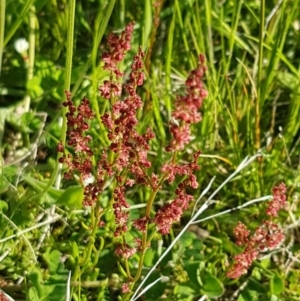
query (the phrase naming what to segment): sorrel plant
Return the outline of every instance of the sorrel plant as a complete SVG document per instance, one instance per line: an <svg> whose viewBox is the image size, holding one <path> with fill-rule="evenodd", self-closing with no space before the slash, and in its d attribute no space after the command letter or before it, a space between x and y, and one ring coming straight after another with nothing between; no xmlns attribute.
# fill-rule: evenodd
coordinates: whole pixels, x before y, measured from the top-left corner
<svg viewBox="0 0 300 301"><path fill-rule="evenodd" d="M82 266L93 249L97 228L103 224L102 216L110 210L114 210L115 228L114 235L118 243L115 253L121 258L122 267L126 273L127 281L123 286L123 293L129 293L141 276L145 253L155 233L168 234L174 221L178 221L193 199L192 195L188 194L187 188L198 188L198 182L194 172L199 170L198 159L200 151L193 153L190 163L182 163L181 158L187 145L192 140L191 125L198 123L201 119L200 109L204 98L208 95L202 80L206 72L205 59L203 55L199 56L198 66L191 71L185 83L185 94L176 96L175 106L169 126L171 138L168 144L163 148L165 163L157 170L153 170L153 162L149 161L150 141L155 138L154 132L148 127L144 133L137 132L138 121L137 115L143 103L136 89L144 83L143 62L144 53L141 48L134 57L127 83L122 83L124 73L118 68L129 48L134 24L130 22L120 36L111 33L108 38L108 51L102 54L102 59L104 63L103 69L109 71L109 80L105 80L99 89L101 96L109 101L110 111L105 113L101 118L109 143L109 148L103 149L100 155L93 151L90 146L92 137L87 134L90 126L89 122L96 116L91 109L89 101L84 97L78 107L74 105L70 92L66 91L66 100L63 105L68 107L67 120L68 129L67 134L67 146L73 148L74 154L68 153L66 148L60 143L57 150L63 154L59 161L66 164L68 170L63 174L66 179L77 178L84 191L83 206L91 208L92 221L91 234L85 257L81 259L78 270L75 274L75 278L79 277ZM129 204L126 199L126 192L135 185L146 187L150 192L142 217L135 220L129 220ZM165 186L171 185L180 176L173 200L167 203L161 208L155 211L153 204L158 191ZM101 194L111 181L113 200L105 209L101 204ZM133 245L126 241L125 235L129 228L130 223L141 235L136 237ZM129 267L129 260L137 251L140 255L137 271L133 275Z"/></svg>
<svg viewBox="0 0 300 301"><path fill-rule="evenodd" d="M201 53L196 68L190 72L185 82L185 93L176 96L169 126L170 138L168 144L163 146L163 164L159 166L155 156L150 156L151 143L155 138L154 132L148 127L144 132L140 133L138 115L144 103L136 90L144 83L143 63L144 53L141 48L134 57L128 79L119 67L130 49L134 23L129 23L120 36L111 33L108 37L108 50L102 54L103 69L108 71L109 77L99 88L100 95L108 102L109 110L100 117L101 123L97 128L105 128L105 134L109 142L107 147L92 147L92 137L88 134L91 123L97 114L91 108L89 101L85 96L77 108L74 103L70 92L66 90L66 101L62 104L68 108L67 119L67 147L59 142L58 151L63 153L58 162L66 164L67 169L63 176L67 179L77 179L84 191L82 205L91 209L91 218L90 237L85 251L79 259L73 280L77 281L86 270L96 266L98 257L87 266L90 257L96 248L99 254L104 245L104 240L100 237L100 248L95 246L98 228L105 226L104 215L112 211L114 218L114 240L116 244L115 253L120 259L119 268L126 278L122 288L125 301L132 295L135 284L141 278L145 253L156 233L163 235L168 234L174 222L178 221L194 199L188 192L189 188L196 189L198 184L195 172L200 169L197 161L202 152L200 150L188 155L190 162L181 160L192 137L191 126L201 121L200 109L203 101L208 95L202 80L206 73L205 58ZM244 224L239 223L234 231L238 245L245 246L244 252L234 258L234 263L226 275L231 278L236 278L245 273L264 248L273 249L284 239L283 232L275 222L267 219L249 239L250 232ZM129 213L130 206L127 200L127 193L136 186L148 191L148 198L139 218L131 221ZM285 186L282 184L274 189L274 197L265 213L274 218L285 203ZM153 206L158 192L172 185L176 185L175 196L158 209ZM111 190L112 200L107 206L103 206L101 197L105 189ZM135 253L139 254L137 268L133 274L130 261ZM138 232L133 241L127 241L127 231Z"/></svg>

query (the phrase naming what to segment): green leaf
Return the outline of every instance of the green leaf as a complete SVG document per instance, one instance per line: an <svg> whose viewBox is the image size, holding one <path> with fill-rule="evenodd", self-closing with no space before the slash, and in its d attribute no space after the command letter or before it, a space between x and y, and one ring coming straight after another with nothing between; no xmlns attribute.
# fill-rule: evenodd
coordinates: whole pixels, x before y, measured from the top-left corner
<svg viewBox="0 0 300 301"><path fill-rule="evenodd" d="M270 283L270 288L272 293L276 295L277 295L281 294L284 290L284 283L281 277L277 275L274 275L271 280Z"/></svg>
<svg viewBox="0 0 300 301"><path fill-rule="evenodd" d="M46 253L43 254L43 257L47 264L50 272L51 274L55 274L56 273L61 262L61 253L57 250L53 250L50 254L48 253L49 249L48 249Z"/></svg>
<svg viewBox="0 0 300 301"><path fill-rule="evenodd" d="M72 241L71 244L71 254L75 259L76 261L79 257L79 249L77 243L74 241Z"/></svg>
<svg viewBox="0 0 300 301"><path fill-rule="evenodd" d="M224 292L223 284L220 281L220 280L209 272L204 270L205 271L201 272L201 279L203 284L202 289L202 290L207 296L211 298L215 298L221 296Z"/></svg>
<svg viewBox="0 0 300 301"><path fill-rule="evenodd" d="M10 184L14 182L14 178L16 177L17 173L17 167L13 165L11 165L0 169L0 193L4 193L9 188ZM1 115L1 111L0 113ZM1 162L0 164L1 166Z"/></svg>
<svg viewBox="0 0 300 301"><path fill-rule="evenodd" d="M262 278L263 277L262 272L263 270L261 268L255 267L252 271L251 275L253 279L260 281Z"/></svg>
<svg viewBox="0 0 300 301"><path fill-rule="evenodd" d="M31 282L33 286L36 290L36 293L34 290L33 295L37 295L36 294L41 298L37 300L39 300L42 298L43 294L43 278L42 273L39 268L34 268L31 272L28 277Z"/></svg>
<svg viewBox="0 0 300 301"><path fill-rule="evenodd" d="M204 260L205 256L199 252L199 250L192 248L194 249L186 249L184 252L184 258L187 258L187 261L190 262L191 260L191 258L194 262L196 262L194 261L199 262Z"/></svg>
<svg viewBox="0 0 300 301"><path fill-rule="evenodd" d="M184 248L188 248L189 247L193 244L194 240L196 240L197 239L196 234L195 234L191 232L185 232L181 237L179 241L180 241L180 246Z"/></svg>
<svg viewBox="0 0 300 301"><path fill-rule="evenodd" d="M244 298L243 294L240 294L237 300L238 301L250 301L253 299Z"/></svg>
<svg viewBox="0 0 300 301"><path fill-rule="evenodd" d="M72 69L71 80L72 83L76 83L81 77L82 79L83 74L85 71L85 66L78 66Z"/></svg>
<svg viewBox="0 0 300 301"><path fill-rule="evenodd" d="M130 220L134 220L140 218L140 211L138 210L130 210L129 215L130 213ZM135 201L129 198L126 199L130 206L131 205L136 205Z"/></svg>
<svg viewBox="0 0 300 301"><path fill-rule="evenodd" d="M163 295L166 290L167 284L167 282L164 282L160 281L156 283L154 288L148 290L145 294L145 300L158 300ZM148 284L152 283L160 277L161 277L161 274L157 271L155 271L148 279L145 284L145 286L150 285Z"/></svg>
<svg viewBox="0 0 300 301"><path fill-rule="evenodd" d="M52 295L55 288L55 285L44 285L43 288L43 295L40 300L41 301L50 301L49 296L53 296ZM61 301L59 300L57 299L57 301Z"/></svg>
<svg viewBox="0 0 300 301"><path fill-rule="evenodd" d="M279 69L276 73L277 78L282 85L289 89L293 90L297 88L298 82L299 81L297 77L290 73L286 72L280 72Z"/></svg>
<svg viewBox="0 0 300 301"><path fill-rule="evenodd" d="M27 88L29 92L31 97L33 98L37 98L43 95L44 91L41 86L41 78L36 76L35 76L27 82Z"/></svg>
<svg viewBox="0 0 300 301"><path fill-rule="evenodd" d="M40 299L37 289L35 287L31 287L29 290L29 300L34 301L40 301Z"/></svg>
<svg viewBox="0 0 300 301"><path fill-rule="evenodd" d="M260 266L262 266L262 267L267 269L270 265L270 260L271 259L267 258L260 261Z"/></svg>
<svg viewBox="0 0 300 301"><path fill-rule="evenodd" d="M148 248L146 251L145 255L144 264L147 267L149 267L153 266L153 260L155 256L155 252L156 253L153 249Z"/></svg>
<svg viewBox="0 0 300 301"><path fill-rule="evenodd" d="M48 183L37 180L25 174L24 176L23 174L23 178L36 192L40 192L42 191L47 187ZM51 187L48 191L46 195L45 194L44 202L50 203L52 204L57 201L58 198L65 192L62 190L60 190L53 187Z"/></svg>
<svg viewBox="0 0 300 301"><path fill-rule="evenodd" d="M258 296L257 292L246 289L246 290L241 293L238 298L237 301L254 301L258 300Z"/></svg>
<svg viewBox="0 0 300 301"><path fill-rule="evenodd" d="M266 293L268 290L260 283L253 278L251 277L249 280L249 282L247 287L251 290L255 291L259 293Z"/></svg>
<svg viewBox="0 0 300 301"><path fill-rule="evenodd" d="M190 283L182 283L177 285L176 285L174 289L174 295L179 295L181 297L188 297L193 296L197 294L196 288ZM182 300L181 298L180 300Z"/></svg>
<svg viewBox="0 0 300 301"><path fill-rule="evenodd" d="M60 283L62 284L54 285L53 284L49 287L53 288L52 292L48 296L48 298L44 301L62 301L66 300L66 284L64 283Z"/></svg>
<svg viewBox="0 0 300 301"><path fill-rule="evenodd" d="M185 269L188 274L190 281L198 287L199 287L200 283L201 283L200 276L200 272L199 263L190 263L192 264L187 264L185 265Z"/></svg>
<svg viewBox="0 0 300 301"><path fill-rule="evenodd" d="M82 201L84 196L83 192L84 192L82 187L80 186L71 186L73 187L68 187L64 192L59 198L57 201L57 205L64 205L69 207L73 209L82 207Z"/></svg>
<svg viewBox="0 0 300 301"><path fill-rule="evenodd" d="M6 212L8 210L8 206L7 202L0 200L0 211L2 211Z"/></svg>
<svg viewBox="0 0 300 301"><path fill-rule="evenodd" d="M194 263L197 262L203 261L204 260L204 256L202 252L199 251L203 249L203 242L199 239L194 239L189 247L184 248L184 259L187 259L189 263L190 262L192 257ZM188 239L184 239L184 240L187 245L190 241ZM191 237L196 234L192 233L191 234L190 238Z"/></svg>

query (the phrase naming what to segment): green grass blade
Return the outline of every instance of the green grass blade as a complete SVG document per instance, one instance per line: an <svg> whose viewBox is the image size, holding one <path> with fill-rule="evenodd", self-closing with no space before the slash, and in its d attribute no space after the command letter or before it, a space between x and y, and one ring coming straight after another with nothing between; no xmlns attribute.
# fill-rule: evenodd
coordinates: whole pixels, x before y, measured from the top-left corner
<svg viewBox="0 0 300 301"><path fill-rule="evenodd" d="M0 3L0 77L1 75L2 65L2 61L4 46L4 41L5 23L5 14L6 4L6 0L1 0Z"/></svg>
<svg viewBox="0 0 300 301"><path fill-rule="evenodd" d="M5 47L20 26L27 15L31 7L34 3L35 0L27 0L24 4L19 16L17 17L15 21L12 25L8 31L4 40L4 47Z"/></svg>

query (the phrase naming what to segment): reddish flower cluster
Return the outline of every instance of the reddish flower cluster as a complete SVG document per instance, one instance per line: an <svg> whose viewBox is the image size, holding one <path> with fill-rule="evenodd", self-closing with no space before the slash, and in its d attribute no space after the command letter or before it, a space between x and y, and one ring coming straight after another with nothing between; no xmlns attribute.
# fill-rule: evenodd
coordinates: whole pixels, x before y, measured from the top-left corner
<svg viewBox="0 0 300 301"><path fill-rule="evenodd" d="M175 121L170 123L170 131L173 137L170 143L166 148L167 151L176 151L183 150L186 144L190 142L191 138L190 124L197 123L202 119L198 109L202 106L203 100L208 94L204 87L202 79L205 74L207 68L204 65L205 59L204 55L200 55L198 65L196 69L190 72L188 79L186 81L186 96L178 96L175 105L175 109L172 114ZM188 164L182 165L172 162L164 164L161 169L161 172L165 174L165 179L171 184L175 179L176 175L186 176L186 178L183 182L179 184L175 192L177 197L170 203L162 207L156 214L154 218L154 222L156 225L159 232L163 234L168 234L173 223L180 220L184 210L188 208L189 204L193 199L193 197L185 192L187 187L198 188L198 183L194 171L199 170L199 165L197 164L197 160L201 152L197 152L194 156L194 160Z"/></svg>
<svg viewBox="0 0 300 301"><path fill-rule="evenodd" d="M267 250L271 250L277 247L284 239L284 234L282 230L279 225L271 221L264 221L261 226L257 228L252 236L250 237L250 232L244 224L240 222L238 224L234 230L234 234L236 239L236 244L240 246L244 246L244 251L240 254L235 256L233 265L227 273L228 278L237 278L246 273L248 269L251 265L254 260L256 260L261 252ZM278 210L282 207L286 199L285 195L286 189L284 184L281 184L273 189L275 205L271 205L273 206L271 211L277 215ZM267 213L270 212L269 208L267 209ZM273 214L270 216L274 216Z"/></svg>
<svg viewBox="0 0 300 301"><path fill-rule="evenodd" d="M151 164L147 157L147 151L150 149L148 143L150 139L154 138L154 134L149 128L144 135L139 135L135 129L138 122L136 117L137 111L142 106L142 102L136 91L136 87L143 84L144 76L142 71L143 65L142 59L144 55L141 49L135 57L132 66L129 81L124 87L128 95L123 101L117 97L121 96L122 86L117 80L123 74L118 68L118 63L122 61L126 53L130 48L130 43L134 24L130 23L122 33L120 37L111 33L108 38L109 51L102 54L102 58L105 63L103 69L110 71L114 75L116 79L112 76L110 81L105 81L100 88L101 95L106 98L113 98L112 113L105 113L101 119L108 131L108 137L111 142L110 149L115 155L113 162L109 162L107 156L107 152L104 151L100 160L97 165L95 181L85 186L84 181L92 176L92 162L91 158L93 154L88 145L92 137L83 135L89 128L87 121L94 118L88 101L85 97L77 109L71 100L71 94L67 92L67 101L63 104L68 107L69 111L66 116L68 121L68 145L73 146L75 150L75 155L64 155L60 160L61 163L66 163L68 167L68 172L64 174L66 178L71 178L74 174L78 174L85 189L85 198L83 202L84 206L93 206L98 196L102 191L106 179L115 176L119 180L114 195L115 199L114 210L116 218L117 227L115 235L119 235L122 232L127 231L126 223L128 218L127 213L122 211L129 206L126 202L124 195L125 188L122 183L123 179L118 174L126 168L130 170L133 178L126 181L126 186L131 186L135 183L145 183L150 185L150 181L145 173L144 169L150 168ZM61 142L58 146L58 152L65 152ZM154 173L150 178L156 184L158 178Z"/></svg>
<svg viewBox="0 0 300 301"><path fill-rule="evenodd" d="M250 232L247 228L247 226L240 222L238 222L238 225L234 228L233 232L236 239L236 244L240 246L244 245L248 242L248 238L250 234Z"/></svg>
<svg viewBox="0 0 300 301"><path fill-rule="evenodd" d="M147 169L151 168L151 163L148 159L149 141L154 138L154 133L148 128L145 134L141 135L135 129L138 122L137 117L137 110L141 108L142 102L136 91L137 86L143 85L144 75L142 71L143 65L142 59L144 55L141 49L134 58L128 83L123 85L128 96L123 100L119 99L121 89L115 80L106 81L100 88L101 94L106 99L112 98L112 107L111 114L105 113L101 119L108 131L108 138L111 142L110 149L116 154L113 164L115 172L118 173L125 169L130 170L131 178L124 183L130 187L134 184L145 184L154 190L158 188L158 178L156 174L147 175ZM173 135L173 139L167 149L171 151L182 150L191 139L190 130L190 124L200 122L200 115L198 111L202 104L203 99L207 96L202 80L206 70L202 54L199 58L199 66L191 72L186 82L187 96L178 97L175 104L176 108L172 115L179 123L170 125L170 130ZM173 163L165 164L161 170L168 182L172 183L177 175L186 176L185 180L179 184L176 193L176 198L172 203L165 206L160 210L152 220L148 215L133 222L133 227L142 232L146 232L148 222L154 222L162 234L167 234L173 222L178 220L193 198L184 191L188 186L195 188L199 185L193 172L199 169L196 161L201 153L196 153L193 163L182 165ZM125 198L125 187L122 179L114 194L114 212L116 220L116 228L115 235L118 236L127 231L128 214L124 209L128 207ZM119 38L113 35L109 38L110 54L108 61L108 54L104 54L105 62L105 67L118 77L121 73L117 68L118 56L113 53L117 50L112 45L121 44L119 49L123 54L129 47L121 49L123 44L119 42L126 34L128 26ZM124 244L122 251L126 254L127 249ZM127 34L127 41L129 41L129 34ZM110 65L106 65L109 60Z"/></svg>
<svg viewBox="0 0 300 301"><path fill-rule="evenodd" d="M147 229L147 225L148 223L151 219L148 217L144 216L144 217L138 219L133 222L133 226L139 231L143 233L144 231L145 233Z"/></svg>
<svg viewBox="0 0 300 301"><path fill-rule="evenodd" d="M262 225L256 229L252 237L249 238L250 231L248 231L246 226L241 223L236 227L239 229L235 229L234 234L241 236L236 236L237 242L238 245L245 246L244 252L234 257L234 263L230 270L228 271L227 276L230 278L237 278L246 273L248 269L251 265L253 261L257 259L260 253L268 249L271 250L275 248L282 242L284 238L284 234L282 230L277 224L271 221L264 221Z"/></svg>
<svg viewBox="0 0 300 301"><path fill-rule="evenodd" d="M114 234L117 238L122 232L127 232L128 229L126 224L128 220L129 216L129 212L124 211L124 208L129 208L129 205L126 200L125 195L125 187L123 186L118 186L114 191L114 198L115 202L113 205L115 218L115 222L117 226L115 231Z"/></svg>
<svg viewBox="0 0 300 301"><path fill-rule="evenodd" d="M117 247L115 251L115 254L125 259L127 259L133 256L137 251L138 250L134 247L131 247L127 244L122 244Z"/></svg>
<svg viewBox="0 0 300 301"><path fill-rule="evenodd" d="M136 91L137 87L143 84L144 76L142 71L143 65L142 59L145 55L140 48L138 53L134 58L128 83L123 85L127 95L124 100L118 99L115 100L112 106L112 114L107 113L103 115L101 119L108 131L108 138L111 142L110 146L110 150L115 153L115 158L113 165L116 174L127 168L133 177L125 182L126 186L131 186L135 183L139 184L156 185L158 177L154 174L149 178L145 170L151 167L151 163L148 159L149 141L155 137L154 134L150 128L147 129L145 134L141 135L137 132L135 128L138 122L136 115L138 110L142 107L142 102ZM115 215L116 227L115 236L119 236L123 232L127 231L128 212L123 211L129 206L125 199L125 188L122 177L118 176L117 179L120 186L115 189L114 198L115 202L113 206Z"/></svg>
<svg viewBox="0 0 300 301"><path fill-rule="evenodd" d="M179 184L175 192L176 193L176 197L171 203L167 204L160 209L155 215L154 220L158 230L162 234L168 234L172 225L174 221L179 221L182 215L184 210L188 208L189 204L193 199L193 197L186 193L186 188L189 186L195 189L199 186L195 176L193 172L200 169L197 163L197 160L201 152L194 153L194 159L191 163L186 165L180 166L173 164L166 164L162 167L162 171L167 172L167 179L171 182L175 180L175 174L186 175L186 179Z"/></svg>
<svg viewBox="0 0 300 301"><path fill-rule="evenodd" d="M120 36L110 33L108 37L108 41L107 42L109 50L102 54L102 59L105 64L103 69L114 73L119 79L123 74L118 68L118 64L123 60L125 55L127 51L131 49L131 44L132 35L134 27L134 22L132 22L127 25L125 29Z"/></svg>
<svg viewBox="0 0 300 301"><path fill-rule="evenodd" d="M110 49L102 54L102 59L105 63L103 69L111 72L111 74L114 74L117 79L122 77L123 73L119 70L118 65L124 58L125 54L130 50L131 46L130 41L131 43L133 29L134 27L134 23L129 23L126 27L120 36L110 33L108 37L108 48ZM101 96L107 99L121 96L122 90L122 85L119 81L114 81L113 78L110 80L105 80L103 84L99 89Z"/></svg>
<svg viewBox="0 0 300 301"><path fill-rule="evenodd" d="M67 99L63 104L64 106L68 107L69 111L66 115L67 119L67 124L68 128L67 133L68 140L67 144L72 147L73 147L75 151L75 155L73 156L69 154L62 157L59 160L60 163L66 163L68 166L68 172L64 173L66 178L72 178L73 174L77 173L82 176L82 179L85 180L91 176L92 164L91 157L94 155L89 146L89 142L92 140L91 136L83 134L89 129L88 120L95 118L89 106L89 101L84 97L81 102L77 109L74 105L71 99L71 93L68 91L65 92ZM64 153L64 147L60 141L57 148L58 152Z"/></svg>
<svg viewBox="0 0 300 301"><path fill-rule="evenodd" d="M273 199L272 201L268 203L268 207L266 211L266 214L273 217L277 217L278 213L279 210L285 206L286 202L286 187L284 183L282 183L278 186L275 186L273 189Z"/></svg>
<svg viewBox="0 0 300 301"><path fill-rule="evenodd" d="M93 178L92 171L92 161L93 153L89 146L89 142L91 141L92 137L84 133L89 130L89 120L94 119L94 114L90 108L88 99L84 97L77 109L71 99L71 93L67 90L66 93L67 100L62 104L68 108L69 113L66 113L68 130L67 131L67 144L74 148L75 154L65 154L65 150L61 142L58 144L57 151L63 153L63 155L59 160L60 163L65 163L69 170L63 175L67 179L71 179L75 174L79 176L80 183L84 188L84 195L83 206L93 206L95 203L99 194L102 190L104 183L104 167L106 171L109 175L109 167L105 160L103 160L104 156L100 162L99 160L96 178L93 183L86 185L86 180Z"/></svg>
<svg viewBox="0 0 300 301"><path fill-rule="evenodd" d="M114 166L117 171L121 171L125 168L130 168L131 173L135 176L137 183L146 183L145 175L142 169L151 167L151 163L147 158L147 153L150 148L148 142L155 137L151 129L147 129L146 134L140 135L135 129L138 122L136 115L137 115L137 110L142 107L142 102L136 91L136 87L143 84L143 74L142 70L143 66L142 59L144 55L141 49L140 49L138 54L134 57L134 61L131 68L132 68L129 81L124 87L128 95L124 100L117 99L112 106L112 114L106 113L100 118L108 131L108 137L111 142L110 148L116 155Z"/></svg>
<svg viewBox="0 0 300 301"><path fill-rule="evenodd" d="M135 247L132 247L125 243L119 244L115 251L115 254L123 258L127 259L133 256L136 252L140 252L141 250L142 240L138 238L137 237L134 241L135 243Z"/></svg>
<svg viewBox="0 0 300 301"><path fill-rule="evenodd" d="M127 293L131 291L128 283L124 283L122 286L122 293Z"/></svg>
<svg viewBox="0 0 300 301"><path fill-rule="evenodd" d="M111 111L104 114L100 119L107 130L107 136L110 142L108 149L104 151L94 171L92 167L92 159L93 153L89 146L91 137L84 134L89 128L88 121L94 117L89 107L88 99L84 98L77 110L71 99L71 95L67 92L67 100L64 104L70 110L67 115L68 123L68 144L76 150L74 155L64 155L59 161L68 165L68 172L64 175L69 178L75 174L79 175L81 182L84 187L84 206L93 206L103 189L107 179L114 178L116 186L113 193L114 201L113 208L116 226L114 236L122 236L128 231L129 207L125 195L127 187L131 187L135 184L141 184L146 186L156 193L165 180L170 184L175 180L176 176L183 176L184 180L179 183L176 192L176 196L174 200L160 209L155 216L145 216L133 222L133 226L139 231L145 233L149 223L154 223L161 234L169 233L172 223L179 220L182 214L188 207L193 197L186 192L187 187L198 188L198 183L194 172L199 169L197 162L200 152L196 153L192 162L188 164L178 164L173 160L169 163L164 164L161 169L162 177L158 177L154 172L150 172L151 164L148 158L149 143L155 136L153 132L149 127L142 135L136 129L138 123L137 112L142 106L142 101L136 90L144 82L143 63L144 52L140 49L134 57L127 83L122 85L121 78L123 74L118 66L129 49L134 24L130 23L119 36L110 33L108 40L109 51L103 53L104 69L110 71L110 79L105 81L99 88L101 96L111 101ZM175 104L176 108L172 115L175 122L170 124L170 128L173 138L166 150L175 152L183 149L191 139L190 125L200 121L201 117L198 111L202 104L203 99L207 96L202 80L206 70L204 56L200 54L198 67L191 72L186 82L186 95L178 97ZM127 259L148 246L142 246L142 242L139 238L135 242L136 246L131 247L123 240L116 250L117 255ZM92 176L93 171L94 182L84 186L84 181ZM58 147L59 151L65 153L61 142ZM125 96L121 95L124 90Z"/></svg>
<svg viewBox="0 0 300 301"><path fill-rule="evenodd" d="M173 136L173 139L170 144L166 147L166 151L183 150L186 144L190 142L191 139L190 124L197 123L201 120L201 116L199 110L202 105L203 99L207 97L208 93L205 89L202 79L204 76L207 68L204 64L205 60L204 54L199 56L199 61L198 65L196 69L190 72L188 79L186 81L186 95L182 96L178 96L175 105L175 109L172 114L173 119L174 118L175 122L170 122L170 131Z"/></svg>

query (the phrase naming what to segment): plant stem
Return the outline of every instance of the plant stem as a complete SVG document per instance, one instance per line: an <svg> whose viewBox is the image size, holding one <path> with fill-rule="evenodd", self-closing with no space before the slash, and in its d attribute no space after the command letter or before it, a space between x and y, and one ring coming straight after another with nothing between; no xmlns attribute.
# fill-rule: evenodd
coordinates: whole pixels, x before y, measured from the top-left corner
<svg viewBox="0 0 300 301"><path fill-rule="evenodd" d="M74 39L74 32L75 12L76 0L70 0L69 5L69 15L68 26L66 50L66 57L65 74L64 89L70 91L71 80L72 66L73 49ZM65 115L67 112L67 108L63 106L63 120L62 131L61 140L63 145L65 145L66 137L67 123L67 119ZM62 97L65 98L65 96Z"/></svg>
<svg viewBox="0 0 300 301"><path fill-rule="evenodd" d="M17 31L28 12L35 0L27 0L24 4L21 11L18 16L14 22L10 27L9 30L6 35L3 43L3 47L5 47L10 40L14 35L16 31ZM2 6L2 3L1 4ZM4 19L5 21L5 18Z"/></svg>
<svg viewBox="0 0 300 301"><path fill-rule="evenodd" d="M27 76L27 84L33 77L34 70L35 54L35 37L36 39L35 31L36 23L35 8L33 5L30 10L29 17L29 53L28 57ZM29 95L27 90L24 101L24 107L25 112L28 112L30 108L31 97Z"/></svg>
<svg viewBox="0 0 300 301"><path fill-rule="evenodd" d="M6 0L0 0L0 74L1 76L2 63L2 59L4 47L4 37L5 19L5 14L6 4Z"/></svg>
<svg viewBox="0 0 300 301"><path fill-rule="evenodd" d="M260 23L259 44L259 49L258 70L257 82L258 90L258 94L255 103L255 144L256 150L260 150L260 104L262 101L261 97L262 95L262 85L261 80L262 80L263 58L263 48L264 34L265 12L265 0L261 0L261 4Z"/></svg>
<svg viewBox="0 0 300 301"><path fill-rule="evenodd" d="M100 207L98 204L96 206L91 212L92 230L88 244L88 245L84 253L82 258L79 261L76 267L74 274L73 281L77 282L77 279L79 279L78 284L78 289L80 295L81 287L81 280L80 280L83 273L89 268L90 268L89 262L91 261L91 257L94 246L96 232L98 228L98 223L100 218L102 214L102 210L101 212ZM101 241L100 248L97 254L96 253L97 259L96 257L92 264L94 268L97 263L100 252L104 245L104 241Z"/></svg>

